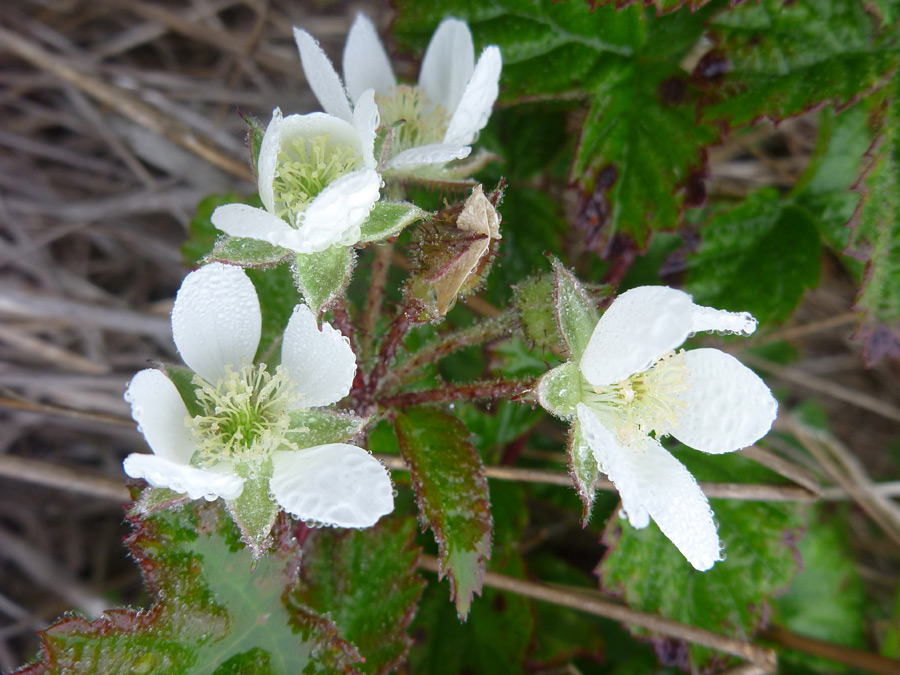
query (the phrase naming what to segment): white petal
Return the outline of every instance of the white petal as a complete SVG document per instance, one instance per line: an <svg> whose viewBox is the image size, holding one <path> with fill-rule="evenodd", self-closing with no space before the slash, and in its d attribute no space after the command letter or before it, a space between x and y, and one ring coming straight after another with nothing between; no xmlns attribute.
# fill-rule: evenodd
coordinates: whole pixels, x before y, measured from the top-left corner
<svg viewBox="0 0 900 675"><path fill-rule="evenodd" d="M376 459L363 449L345 444L330 444L291 452L276 452L273 456L274 473L269 486L275 498L285 510L302 520L311 520L339 527L365 527L373 525L379 518L393 510L392 486L388 472Z"/></svg>
<svg viewBox="0 0 900 675"><path fill-rule="evenodd" d="M379 38L375 27L365 15L358 13L349 31L343 54L343 72L347 90L351 100L356 101L365 90L371 88L380 94L389 94L396 86L396 80L387 54Z"/></svg>
<svg viewBox="0 0 900 675"><path fill-rule="evenodd" d="M125 400L130 403L132 416L154 454L180 464L188 464L196 448L196 442L191 430L185 422L190 416L181 396L172 381L161 371L153 369L146 369L137 373L131 381L124 396Z"/></svg>
<svg viewBox="0 0 900 675"><path fill-rule="evenodd" d="M374 146L380 118L377 106L375 102L373 89L367 89L360 96L355 105L353 115L353 123L360 137L361 149L365 168L375 169Z"/></svg>
<svg viewBox="0 0 900 675"><path fill-rule="evenodd" d="M499 92L499 80L502 67L502 60L499 48L495 46L489 46L484 50L457 106L453 112L444 139L444 143L467 145L474 141L478 132L487 124Z"/></svg>
<svg viewBox="0 0 900 675"><path fill-rule="evenodd" d="M174 341L185 363L209 382L214 383L224 375L227 363L239 368L243 361L252 362L261 335L261 316L259 303L254 286L241 268L213 262L189 274L177 294L172 313L172 324Z"/></svg>
<svg viewBox="0 0 900 675"><path fill-rule="evenodd" d="M591 449L601 471L606 474L615 484L620 496L624 510L632 526L639 529L646 527L649 523L649 514L644 505L638 477L634 475L633 467L627 460L627 454L634 451L629 448L623 447L614 436L585 404L581 403L576 408L583 436Z"/></svg>
<svg viewBox="0 0 900 675"><path fill-rule="evenodd" d="M323 323L321 331L317 325L316 318L308 306L300 304L296 306L283 335L281 364L287 369L301 396L299 407L306 408L329 405L340 400L349 393L356 371L356 358L347 338L327 323Z"/></svg>
<svg viewBox="0 0 900 675"><path fill-rule="evenodd" d="M304 73L309 85L325 112L349 122L353 118L346 92L342 83L330 60L313 37L306 31L293 27L295 41L299 51Z"/></svg>
<svg viewBox="0 0 900 675"><path fill-rule="evenodd" d="M291 246L294 250L304 253L320 252L336 244L346 246L359 242L361 224L365 221L379 197L382 181L380 175L372 169L362 169L345 175L333 182L314 198L303 214L299 229L295 233L297 246Z"/></svg>
<svg viewBox="0 0 900 675"><path fill-rule="evenodd" d="M285 242L290 242L295 235L296 230L283 220L273 215L269 211L244 204L228 204L216 208L211 217L212 224L218 229L232 236L249 238L267 242L275 245L289 247Z"/></svg>
<svg viewBox="0 0 900 675"><path fill-rule="evenodd" d="M280 148L280 128L283 118L280 109L276 108L264 135L260 148L257 164L258 184L258 190L260 198L266 210L271 213L275 211L274 204L273 184L277 163L277 159Z"/></svg>
<svg viewBox="0 0 900 675"><path fill-rule="evenodd" d="M636 527L645 527L647 513L691 564L698 570L708 570L721 556L721 547L709 503L696 481L684 466L652 437L644 436L636 446L620 446L584 404L580 404L578 411L585 437L598 462L618 490L630 522Z"/></svg>
<svg viewBox="0 0 900 675"><path fill-rule="evenodd" d="M691 314L693 305L689 295L681 291L662 286L644 286L629 290L618 296L600 319L582 356L580 367L586 379L593 385L605 385L618 382L633 374L647 369L663 354L680 346L693 330Z"/></svg>
<svg viewBox="0 0 900 675"><path fill-rule="evenodd" d="M752 444L768 432L777 414L777 403L767 385L752 371L732 356L716 349L697 349L682 354L688 370L688 390L679 397L688 402L688 408L679 415L677 426L670 432L679 440L691 447L710 453L722 453L734 451Z"/></svg>
<svg viewBox="0 0 900 675"><path fill-rule="evenodd" d="M756 319L746 312L731 312L694 304L691 309L692 332L713 331L746 335L750 335L756 330L757 324Z"/></svg>
<svg viewBox="0 0 900 675"><path fill-rule="evenodd" d="M386 163L386 169L391 170L404 169L422 165L437 164L444 164L450 161L465 158L471 153L471 147L440 143L420 146L400 152Z"/></svg>
<svg viewBox="0 0 900 675"><path fill-rule="evenodd" d="M328 136L332 145L349 145L360 153L360 160L362 160L362 147L360 135L353 123L353 115L347 121L330 114L317 112L303 115L291 115L283 119L279 126L280 140L282 147L296 139L310 139L320 136Z"/></svg>
<svg viewBox="0 0 900 675"><path fill-rule="evenodd" d="M130 454L123 463L125 473L133 478L143 478L153 487L167 488L182 494L186 494L192 499L204 498L211 501L220 497L227 500L235 499L241 494L244 480L235 474L202 469L174 462L156 455L138 454Z"/></svg>
<svg viewBox="0 0 900 675"><path fill-rule="evenodd" d="M425 52L418 83L430 100L443 106L448 114L455 110L461 99L466 86L472 75L475 67L474 46L470 30L465 22L455 19L446 19L437 28Z"/></svg>

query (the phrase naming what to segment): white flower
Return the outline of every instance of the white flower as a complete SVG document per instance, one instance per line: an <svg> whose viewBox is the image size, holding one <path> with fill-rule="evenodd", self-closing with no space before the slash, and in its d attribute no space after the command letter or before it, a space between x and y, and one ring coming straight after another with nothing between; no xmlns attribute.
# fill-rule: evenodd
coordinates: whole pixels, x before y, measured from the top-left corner
<svg viewBox="0 0 900 675"><path fill-rule="evenodd" d="M329 59L311 35L295 26L294 33L304 71L310 86L325 111L348 121L366 89L374 88L383 126L394 129L384 171L402 173L424 165L442 166L447 162L467 157L478 133L486 125L497 97L502 62L499 48L492 45L483 51L476 65L472 35L466 23L456 19L447 19L438 26L425 53L417 86L398 85L388 57L370 20L360 13L356 18L349 32L343 55L344 86ZM402 126L393 126L403 120Z"/></svg>
<svg viewBox="0 0 900 675"><path fill-rule="evenodd" d="M731 452L750 445L767 433L777 413L777 403L763 381L735 358L719 350L707 348L678 353L673 352L693 333L712 330L749 335L756 329L756 322L748 313L738 314L695 305L687 293L664 287L639 287L619 295L597 324L578 364L582 378L580 400L575 407L582 433L601 470L608 475L620 493L625 514L635 528L644 528L651 517L694 567L705 571L721 558L721 547L709 503L691 473L659 443L662 435L671 435L690 447L712 454ZM552 380L545 375L537 391L545 401Z"/></svg>
<svg viewBox="0 0 900 675"><path fill-rule="evenodd" d="M164 487L197 498L235 500L241 495L246 480L269 476L269 493L279 505L299 519L344 527L367 527L393 509L392 484L384 467L365 450L342 442L305 448L291 448L290 412L336 403L349 392L356 369L355 356L345 338L327 323L320 330L311 311L304 304L296 307L283 336L280 366L271 374L264 365L253 365L261 333L260 305L253 285L241 268L214 263L188 274L177 296L172 315L174 340L186 364L197 373L193 381L201 413L191 417L174 383L158 369L141 370L132 380L124 398L154 454L130 454L123 465L130 477L145 479L151 486Z"/></svg>
<svg viewBox="0 0 900 675"><path fill-rule="evenodd" d="M320 252L333 245L350 246L360 239L360 227L378 199L382 181L375 168L374 145L379 119L373 90L362 92L352 117L346 120L322 113L283 117L279 108L275 110L262 140L257 167L259 196L265 208L261 209L242 204L231 204L218 207L211 216L214 226L232 236L257 239L304 254Z"/></svg>

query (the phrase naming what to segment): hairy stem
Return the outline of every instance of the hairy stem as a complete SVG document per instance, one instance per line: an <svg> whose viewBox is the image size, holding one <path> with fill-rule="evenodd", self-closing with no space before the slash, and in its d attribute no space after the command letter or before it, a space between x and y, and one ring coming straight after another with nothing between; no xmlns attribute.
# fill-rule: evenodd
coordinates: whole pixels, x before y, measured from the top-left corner
<svg viewBox="0 0 900 675"><path fill-rule="evenodd" d="M381 311L384 294L393 248L392 244L386 243L375 247L375 256L372 262L371 277L364 312L362 317L361 334L360 342L362 354L367 355L371 350L378 317Z"/></svg>
<svg viewBox="0 0 900 675"><path fill-rule="evenodd" d="M436 389L430 389L403 393L383 398L378 401L379 405L384 408L404 408L423 403L433 403L466 400L506 398L520 398L530 393L535 385L535 380L520 380L504 381L499 381L466 383L457 385L448 384Z"/></svg>

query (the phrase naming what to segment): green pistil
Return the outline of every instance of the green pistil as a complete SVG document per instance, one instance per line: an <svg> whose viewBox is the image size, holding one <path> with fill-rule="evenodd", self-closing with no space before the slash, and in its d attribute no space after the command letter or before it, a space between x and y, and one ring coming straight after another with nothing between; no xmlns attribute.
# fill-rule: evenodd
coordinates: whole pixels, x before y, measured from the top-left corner
<svg viewBox="0 0 900 675"><path fill-rule="evenodd" d="M449 123L449 115L443 107L429 100L420 88L407 85L398 85L389 96L375 95L383 127L394 128L389 153L391 157L404 150L424 145L442 142ZM404 122L398 126L393 126L399 122Z"/></svg>
<svg viewBox="0 0 900 675"><path fill-rule="evenodd" d="M276 215L293 225L297 225L297 218L314 198L332 182L358 168L361 159L358 151L351 146L343 144L333 144L330 135L320 135L311 139L297 138L283 144L278 155L273 183Z"/></svg>
<svg viewBox="0 0 900 675"><path fill-rule="evenodd" d="M202 467L212 466L225 459L253 465L259 465L276 450L293 445L285 437L290 425L289 412L296 397L293 385L286 371L279 367L274 376L267 371L265 364L255 365L243 365L237 372L227 365L225 375L213 385L195 375L193 382L198 403L204 412L189 421L198 442L198 449L191 462Z"/></svg>
<svg viewBox="0 0 900 675"><path fill-rule="evenodd" d="M648 370L635 374L624 380L612 385L593 387L587 383L583 384L584 401L608 427L615 429L621 442L630 444L637 440L637 434L647 434L653 431L665 433L676 425L679 415L688 406L681 396L687 389L687 371L682 355L669 351Z"/></svg>

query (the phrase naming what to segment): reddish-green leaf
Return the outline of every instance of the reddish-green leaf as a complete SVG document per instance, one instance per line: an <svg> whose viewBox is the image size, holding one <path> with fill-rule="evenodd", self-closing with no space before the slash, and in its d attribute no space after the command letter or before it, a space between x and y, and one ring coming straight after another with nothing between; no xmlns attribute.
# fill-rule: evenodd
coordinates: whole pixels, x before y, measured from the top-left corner
<svg viewBox="0 0 900 675"><path fill-rule="evenodd" d="M285 603L286 592L294 586L300 554L284 520L276 529L277 544L273 552L254 563L250 550L239 543L237 529L219 501L209 504L194 501L180 509L160 510L143 519L133 518L136 530L127 543L144 574L155 603L147 610L113 609L91 623L79 616L67 616L40 634L44 646L37 662L19 671L19 675L54 673L184 673L214 675L247 672L273 674L356 672L351 664L361 660L354 647L341 637L333 622L297 603Z"/></svg>
<svg viewBox="0 0 900 675"><path fill-rule="evenodd" d="M415 612L425 581L415 574L419 551L412 543L415 525L414 520L383 519L375 527L360 531L340 530L317 530L304 544L300 586L292 595L292 599L323 613L328 612L346 638L355 644L366 661L357 668L366 673L387 673L397 666L405 656L411 642L405 631Z"/></svg>
<svg viewBox="0 0 900 675"><path fill-rule="evenodd" d="M460 617L467 617L473 594L480 594L486 561L491 552L491 520L488 488L481 459L469 439L470 433L460 421L437 408L420 407L409 409L397 416L395 426L402 455L409 467L421 515L434 532L440 551L441 575L449 575L452 593Z"/></svg>

